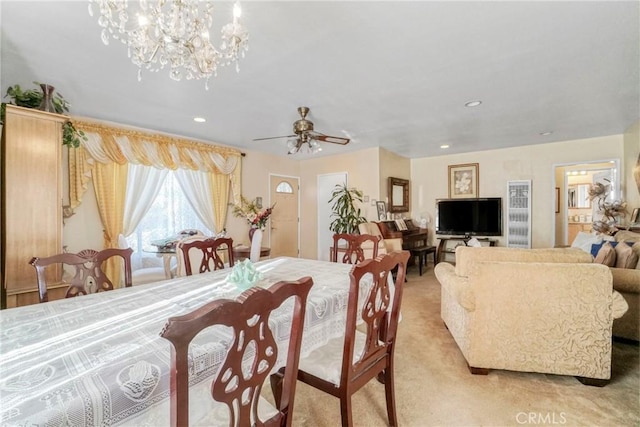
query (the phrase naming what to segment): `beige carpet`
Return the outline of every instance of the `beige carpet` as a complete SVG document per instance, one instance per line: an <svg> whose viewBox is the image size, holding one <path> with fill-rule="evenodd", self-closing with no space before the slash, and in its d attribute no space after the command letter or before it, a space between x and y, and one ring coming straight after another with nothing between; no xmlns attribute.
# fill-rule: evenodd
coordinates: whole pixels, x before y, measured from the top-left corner
<svg viewBox="0 0 640 427"><path fill-rule="evenodd" d="M400 325L396 354L396 394L399 426L519 426L523 425L574 426L640 426L640 371L638 346L615 342L613 347L612 376L610 383L602 388L585 386L572 377L503 371L491 371L488 376L474 376L469 373L464 358L440 318L440 288L430 263L427 271L421 278L414 269L410 269L403 300L403 320ZM298 382L293 419L293 426L340 426L339 400ZM386 426L387 421L383 386L375 381L370 383L353 396L355 426Z"/></svg>

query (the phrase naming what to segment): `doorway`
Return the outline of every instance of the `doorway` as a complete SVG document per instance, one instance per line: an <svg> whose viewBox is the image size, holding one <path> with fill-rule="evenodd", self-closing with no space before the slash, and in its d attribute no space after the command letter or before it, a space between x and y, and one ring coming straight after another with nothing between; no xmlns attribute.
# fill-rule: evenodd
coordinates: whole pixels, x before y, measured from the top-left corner
<svg viewBox="0 0 640 427"><path fill-rule="evenodd" d="M570 245L578 231L590 232L592 221L598 217L597 207L592 206L590 202L586 201L585 189L595 182L605 180L611 187L611 198L616 199L620 198L620 159L608 159L591 162L573 163L554 165L554 185L557 190L558 197L556 201L558 205L554 214L555 234L555 246Z"/></svg>
<svg viewBox="0 0 640 427"><path fill-rule="evenodd" d="M290 176L270 175L270 196L271 206L275 205L271 216L270 229L270 237L271 257L285 256L292 257L299 257L299 178Z"/></svg>

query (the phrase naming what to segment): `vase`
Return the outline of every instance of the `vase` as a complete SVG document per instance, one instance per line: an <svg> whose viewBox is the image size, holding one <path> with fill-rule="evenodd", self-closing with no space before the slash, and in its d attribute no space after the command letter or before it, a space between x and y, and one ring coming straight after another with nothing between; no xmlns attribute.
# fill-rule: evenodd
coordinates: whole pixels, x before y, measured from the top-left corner
<svg viewBox="0 0 640 427"><path fill-rule="evenodd" d="M52 101L53 99L53 93L55 89L53 86L46 84L39 84L43 92L43 96L42 100L38 109L46 112L50 112L55 113L55 108Z"/></svg>
<svg viewBox="0 0 640 427"><path fill-rule="evenodd" d="M253 237L253 236L256 230L256 228L252 227L249 230L249 241L251 244Z"/></svg>

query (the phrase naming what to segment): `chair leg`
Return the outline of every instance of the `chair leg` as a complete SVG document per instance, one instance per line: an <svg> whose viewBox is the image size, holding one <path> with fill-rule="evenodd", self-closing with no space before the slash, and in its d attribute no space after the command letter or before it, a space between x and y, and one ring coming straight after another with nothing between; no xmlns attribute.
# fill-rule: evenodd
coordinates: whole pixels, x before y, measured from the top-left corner
<svg viewBox="0 0 640 427"><path fill-rule="evenodd" d="M352 427L353 425L352 414L352 410L351 395L345 394L340 397L341 411L342 427Z"/></svg>
<svg viewBox="0 0 640 427"><path fill-rule="evenodd" d="M388 417L389 425L392 427L398 426L397 419L396 409L395 402L395 397L394 374L393 366L392 364L386 368L384 372L384 380L386 401Z"/></svg>

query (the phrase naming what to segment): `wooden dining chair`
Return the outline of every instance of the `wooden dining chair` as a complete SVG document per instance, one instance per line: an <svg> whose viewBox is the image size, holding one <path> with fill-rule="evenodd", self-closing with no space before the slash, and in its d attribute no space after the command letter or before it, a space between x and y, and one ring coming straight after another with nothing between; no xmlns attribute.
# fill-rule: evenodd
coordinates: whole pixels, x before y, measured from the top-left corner
<svg viewBox="0 0 640 427"><path fill-rule="evenodd" d="M378 252L378 246L381 236L376 236L368 234L357 234L337 233L333 235L333 244L331 262L338 262L338 250L343 254L340 258L342 263L351 264L361 262L368 258L377 258ZM365 251L371 251L371 255L368 257L365 255ZM370 249L367 243L368 241L370 245Z"/></svg>
<svg viewBox="0 0 640 427"><path fill-rule="evenodd" d="M178 275L184 275L189 276L193 274L208 272L225 268L225 266L231 267L234 265L233 246L233 240L230 238L220 238L192 237L179 241L176 247L177 255L179 262L178 270ZM225 250L227 254L228 264L225 265L224 259L221 255Z"/></svg>
<svg viewBox="0 0 640 427"><path fill-rule="evenodd" d="M342 426L353 426L351 396L373 378L377 378L384 383L389 426L397 426L394 384L394 354L406 268L410 253L403 250L381 255L375 259L366 260L353 266L350 275L350 288L347 309L345 336L331 340L325 345L313 351L301 360L298 375L299 380L340 399ZM374 280L371 288L359 309L358 298L363 280ZM397 267L395 283L391 279L391 271ZM361 320L365 324L357 326ZM274 379L271 385L278 384Z"/></svg>
<svg viewBox="0 0 640 427"><path fill-rule="evenodd" d="M303 277L297 281L277 283L267 289L255 287L245 291L235 300L224 299L212 301L188 314L169 318L160 335L171 342L170 403L170 423L172 427L189 425L189 371L192 367L189 346L195 336L204 329L214 325L222 325L232 328L233 336L227 353L208 391L211 397L225 405L217 405L206 416L206 420L190 420L197 425L224 425L222 419L227 419L230 426L290 426L291 422L307 297L313 283L311 277ZM286 306L292 313L285 364L282 393L276 408L260 397L261 391L265 381L275 367L278 354L278 347L270 327L269 317L272 311L280 307L284 308L283 302L292 298L292 303ZM270 414L267 420L263 419L265 413Z"/></svg>
<svg viewBox="0 0 640 427"><path fill-rule="evenodd" d="M35 268L40 302L48 302L48 284L68 283L69 286L65 294L65 298L110 290L114 289L113 283L106 275L103 268L103 263L113 257L119 257L123 259L124 275L124 287L132 286L131 256L134 251L130 248L123 249L117 248L110 248L99 251L86 249L76 253L63 253L44 258L34 257L28 262ZM63 278L64 265L73 267L73 277L67 282ZM55 265L59 265L59 274L54 274L48 270Z"/></svg>

